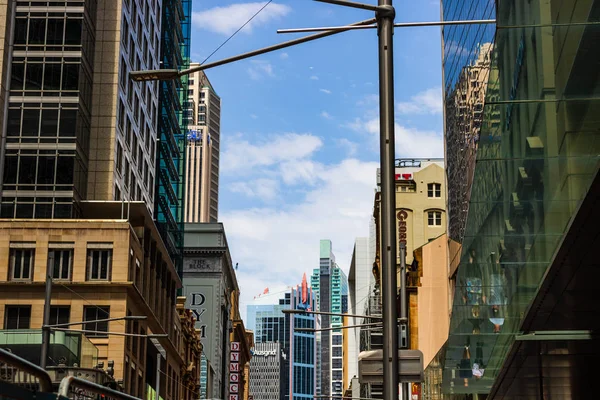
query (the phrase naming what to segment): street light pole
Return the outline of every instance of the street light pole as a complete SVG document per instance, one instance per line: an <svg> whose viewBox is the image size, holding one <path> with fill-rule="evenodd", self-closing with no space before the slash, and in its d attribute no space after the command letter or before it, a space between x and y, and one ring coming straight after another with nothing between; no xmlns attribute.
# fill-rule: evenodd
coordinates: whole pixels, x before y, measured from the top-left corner
<svg viewBox="0 0 600 400"><path fill-rule="evenodd" d="M398 383L398 356L397 297L396 251L395 239L396 235L395 222L395 145L394 94L393 59L393 35L395 11L392 5L392 0L378 0L378 10L376 14L378 30L379 56L380 135L381 208L382 240L381 275L382 289L383 335L383 400L397 400L399 392ZM405 393L401 400L406 400Z"/></svg>

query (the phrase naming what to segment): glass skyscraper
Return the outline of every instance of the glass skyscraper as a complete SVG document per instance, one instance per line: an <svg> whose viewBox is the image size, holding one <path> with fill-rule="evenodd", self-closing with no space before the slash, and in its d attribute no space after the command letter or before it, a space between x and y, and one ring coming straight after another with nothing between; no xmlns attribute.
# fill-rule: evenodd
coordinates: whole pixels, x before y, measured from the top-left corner
<svg viewBox="0 0 600 400"><path fill-rule="evenodd" d="M593 374L581 367L600 353L597 340L577 340L583 333L597 329L597 312L587 312L595 296L593 286L583 283L596 274L590 252L598 243L598 219L592 211L599 196L598 170L600 149L597 95L600 91L597 63L600 59L597 22L600 17L600 1L551 0L511 1L443 0L443 19L452 20L497 18L497 25L448 26L443 28L446 114L446 141L455 140L463 122L479 121L480 127L467 130L465 139L474 140L476 153L455 287L449 339L426 371L425 398L543 399L556 397L573 399L595 397L595 390L588 384ZM453 107L455 95L462 96L463 79L479 82L481 73L485 74L485 103L464 109L465 118ZM479 58L486 67L473 69ZM449 191L453 191L453 182L448 180Z"/></svg>
<svg viewBox="0 0 600 400"><path fill-rule="evenodd" d="M279 399L313 399L316 391L316 358L317 346L314 332L303 332L295 329L314 329L319 325L314 314L285 314L281 311L286 309L307 310L315 310L315 293L308 284L304 275L302 284L292 289L281 298L278 305L248 305L247 310L248 329L255 330L255 343L277 343L281 358L279 364L280 372Z"/></svg>
<svg viewBox="0 0 600 400"><path fill-rule="evenodd" d="M338 313L348 313L348 283L347 276L335 262L335 257L332 251L332 244L330 240L320 240L320 269L314 269L311 278L311 284L316 295L316 304L319 311ZM343 353L343 335L341 330L317 332L317 369L318 373L317 384L317 395L328 396L343 395ZM321 328L329 328L343 325L343 317L321 315Z"/></svg>

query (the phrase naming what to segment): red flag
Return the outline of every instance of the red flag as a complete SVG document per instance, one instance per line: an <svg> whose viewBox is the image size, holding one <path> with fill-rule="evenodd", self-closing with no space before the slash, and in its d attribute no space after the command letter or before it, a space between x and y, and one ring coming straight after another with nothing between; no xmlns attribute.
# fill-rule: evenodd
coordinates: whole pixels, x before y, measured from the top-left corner
<svg viewBox="0 0 600 400"><path fill-rule="evenodd" d="M268 294L269 292L269 288L268 287L264 289L263 294Z"/></svg>

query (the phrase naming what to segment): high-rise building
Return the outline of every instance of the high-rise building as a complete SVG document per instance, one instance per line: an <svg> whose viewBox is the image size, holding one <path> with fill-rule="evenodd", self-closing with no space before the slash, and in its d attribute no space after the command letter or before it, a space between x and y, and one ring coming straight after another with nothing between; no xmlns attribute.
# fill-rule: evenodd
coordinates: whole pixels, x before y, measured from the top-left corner
<svg viewBox="0 0 600 400"><path fill-rule="evenodd" d="M249 329L253 329L255 336L255 343L278 343L281 352L281 356L279 374L279 398L284 398L289 395L290 379L290 340L292 335L290 323L291 319L289 314L284 314L282 310L288 310L291 306L291 293L286 293L283 298L279 299L278 304L262 305L251 305L247 306L247 316Z"/></svg>
<svg viewBox="0 0 600 400"><path fill-rule="evenodd" d="M280 400L280 378L281 362L282 358L280 344L279 342L257 342L252 352L252 359L250 365L250 393L255 400Z"/></svg>
<svg viewBox="0 0 600 400"><path fill-rule="evenodd" d="M220 137L221 100L203 71L199 71L190 75L184 115L189 130L188 137L186 171L186 222L217 222L218 216ZM192 62L191 67L201 65Z"/></svg>
<svg viewBox="0 0 600 400"><path fill-rule="evenodd" d="M314 329L318 327L318 319L312 314L284 314L283 310L315 310L315 293L309 285L305 274L301 284L293 288L280 299L278 305L249 305L247 315L249 327L253 327L255 331L255 340L257 344L262 343L270 346L277 344L280 351L279 370L279 379L277 399L307 400L314 398L316 390L316 362L317 344L314 332L301 331L297 329ZM273 395L272 391L273 387L262 380L264 388L269 388L269 396ZM262 399L256 393L252 393L256 400ZM255 382L251 379L251 385L262 385ZM261 363L257 359L255 363Z"/></svg>
<svg viewBox="0 0 600 400"><path fill-rule="evenodd" d="M129 71L137 70L181 67L189 48L190 0L172 0L144 2L99 0L76 3L61 1L36 3L34 12L29 1L7 2L0 6L0 13L7 33L1 49L4 61L1 65L3 95L0 101L0 119L4 121L0 157L1 195L0 216L6 218L78 218L81 214L81 202L88 200L110 200L143 201L157 222L170 255L175 256L182 241L180 224L183 218L182 171L179 161L185 138L181 133L181 122L177 115L185 82L135 83L129 79Z"/></svg>
<svg viewBox="0 0 600 400"><path fill-rule="evenodd" d="M335 262L335 257L332 251L332 244L330 240L320 240L320 254L319 269L314 269L311 278L311 286L316 294L316 304L319 311L338 313L348 313L348 283L347 276ZM343 369L344 365L343 334L341 329L317 332L317 396L343 395L344 377ZM321 328L334 328L343 326L343 317L321 315Z"/></svg>
<svg viewBox="0 0 600 400"><path fill-rule="evenodd" d="M559 0L518 2L510 1L442 0L442 11L444 20L497 19L497 25L448 26L443 28L446 99L459 81L460 71L478 59L483 43L492 43L489 56L490 66L465 229L457 268L448 341L427 368L424 396L434 399L484 398L491 399L526 398L554 398L577 399L597 396L593 381L597 370L579 367L600 355L598 340L580 340L585 333L597 330L599 313L596 306L598 271L595 250L599 244L598 203L600 198L598 101L595 95L600 89L596 65L599 60L596 22L600 11L599 1Z"/></svg>
<svg viewBox="0 0 600 400"><path fill-rule="evenodd" d="M156 200L155 205L155 218L160 232L179 273L182 274L183 262L185 194L185 163L188 121L184 117L183 107L187 97L189 77L183 75L182 79L159 81L159 105L160 115L154 120L158 127L158 141L156 159L157 171L155 183ZM192 0L165 0L155 3L157 8L161 5L160 69L184 69L190 66L190 44L191 36ZM135 8L136 2L132 0L132 8ZM148 2L143 2L146 9ZM140 19L137 23L142 26Z"/></svg>
<svg viewBox="0 0 600 400"><path fill-rule="evenodd" d="M365 237L363 238L356 238L351 261L348 277L348 291L349 295L348 308L348 313L353 314L364 315L367 307L366 306L374 282L372 272L373 261L371 259L369 253L369 239ZM359 375L358 370L358 357L360 350L360 330L356 328L344 330L347 335L347 367L344 372L344 377L345 389L348 389L348 384L353 377ZM358 325L362 323L362 318L354 317L349 317L345 325Z"/></svg>

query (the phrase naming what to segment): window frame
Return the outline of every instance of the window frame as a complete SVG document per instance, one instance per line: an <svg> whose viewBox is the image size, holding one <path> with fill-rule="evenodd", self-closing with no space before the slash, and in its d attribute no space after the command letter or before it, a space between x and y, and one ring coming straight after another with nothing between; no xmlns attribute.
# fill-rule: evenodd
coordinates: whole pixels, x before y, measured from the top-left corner
<svg viewBox="0 0 600 400"><path fill-rule="evenodd" d="M432 210L427 212L428 223L428 227L441 227L442 225L442 211L436 210Z"/></svg>
<svg viewBox="0 0 600 400"><path fill-rule="evenodd" d="M52 279L56 280L65 281L71 281L72 279L73 266L74 252L74 248L64 247L56 247L50 246L48 252L48 258L50 257L50 253L53 252L54 256L52 267ZM62 277L62 267L64 267L63 262L60 262L59 267L59 276L55 276L56 256L57 251L61 253L61 261L63 253L69 253L69 259L67 269L67 278Z"/></svg>
<svg viewBox="0 0 600 400"><path fill-rule="evenodd" d="M86 248L87 250L86 281L111 281L112 270L113 250L114 249L105 247L98 247L95 246ZM107 257L106 276L102 278L101 273L102 253L107 252ZM99 252L98 265L96 266L93 265L94 259L94 252ZM94 268L97 269L96 273L94 278Z"/></svg>
<svg viewBox="0 0 600 400"><path fill-rule="evenodd" d="M432 182L427 184L427 197L430 198L441 198L441 183Z"/></svg>
<svg viewBox="0 0 600 400"><path fill-rule="evenodd" d="M6 304L4 310L4 330L15 330L30 329L31 323L31 313L32 305L12 305ZM9 316L9 312L12 308L18 311L17 320L17 327L8 327ZM27 327L20 327L21 313L21 310L28 310L29 314L27 317L28 320ZM25 318L25 315L22 317Z"/></svg>
<svg viewBox="0 0 600 400"><path fill-rule="evenodd" d="M109 321L101 322L86 322L89 321L93 321L103 319L110 319L110 306L100 306L93 305L89 306L84 306L83 311L83 319L82 317L83 325L83 330L88 331L97 331L95 332L85 332L86 337L103 338L107 338L109 330ZM95 311L95 317L88 320L88 310L92 310ZM106 316L100 316L99 313L100 312L106 313ZM107 333L100 333L105 332Z"/></svg>
<svg viewBox="0 0 600 400"><path fill-rule="evenodd" d="M33 280L35 261L35 247L12 247L12 244L11 244L9 256L9 280L12 281L30 282ZM21 277L15 277L16 255L17 252L31 252L30 259L29 257L28 277L26 278L23 277L24 263L24 258L21 254L21 267L20 265Z"/></svg>

